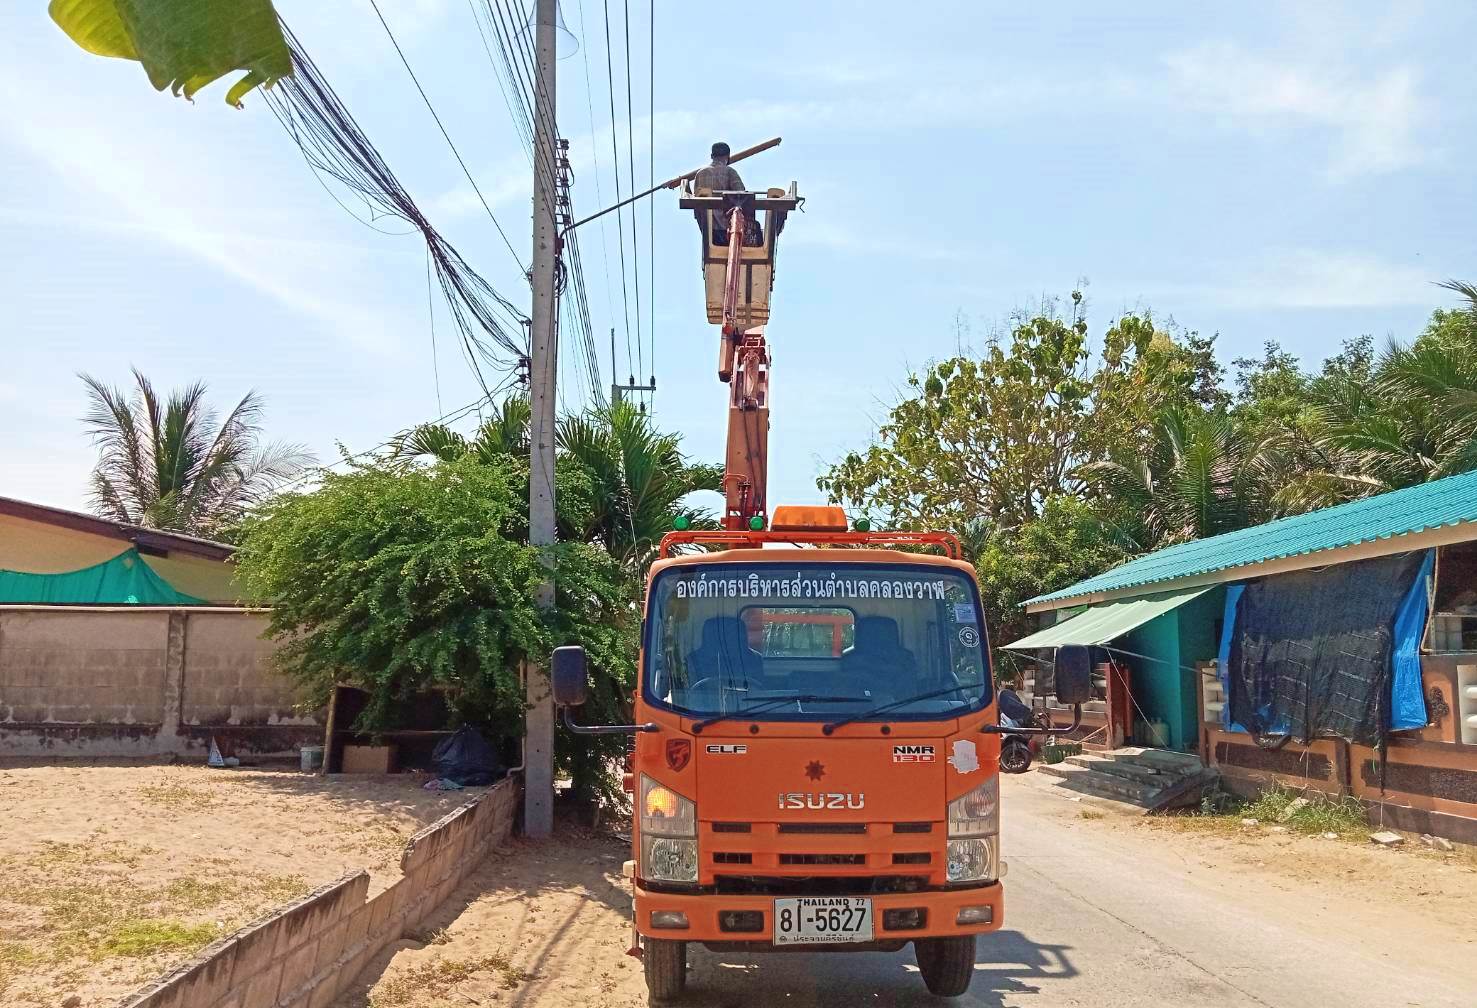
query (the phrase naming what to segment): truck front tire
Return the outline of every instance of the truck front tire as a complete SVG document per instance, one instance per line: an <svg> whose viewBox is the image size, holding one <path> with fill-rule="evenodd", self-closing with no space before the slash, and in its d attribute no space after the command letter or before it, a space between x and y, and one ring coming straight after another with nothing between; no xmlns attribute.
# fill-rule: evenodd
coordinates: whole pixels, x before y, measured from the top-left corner
<svg viewBox="0 0 1477 1008"><path fill-rule="evenodd" d="M955 997L966 993L973 975L975 962L975 935L921 939L914 940L915 957L927 989L936 996Z"/></svg>
<svg viewBox="0 0 1477 1008"><path fill-rule="evenodd" d="M686 951L686 942L660 939L646 938L644 942L642 961L651 1003L666 1003L680 996L685 989Z"/></svg>

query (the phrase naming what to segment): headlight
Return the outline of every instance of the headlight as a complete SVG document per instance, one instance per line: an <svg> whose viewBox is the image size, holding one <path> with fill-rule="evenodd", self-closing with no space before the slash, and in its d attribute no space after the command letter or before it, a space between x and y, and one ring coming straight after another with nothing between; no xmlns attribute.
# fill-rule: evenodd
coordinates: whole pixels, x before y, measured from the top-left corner
<svg viewBox="0 0 1477 1008"><path fill-rule="evenodd" d="M995 837L949 840L947 847L947 878L949 882L994 881L998 875L998 850Z"/></svg>
<svg viewBox="0 0 1477 1008"><path fill-rule="evenodd" d="M643 876L649 879L677 882L696 882L698 877L697 841L693 839L645 835L642 839L642 858Z"/></svg>
<svg viewBox="0 0 1477 1008"><path fill-rule="evenodd" d="M654 835L692 837L696 836L695 804L646 775L642 775L640 781L639 806L641 831L645 835Z"/></svg>
<svg viewBox="0 0 1477 1008"><path fill-rule="evenodd" d="M650 879L677 882L696 882L698 877L698 859L696 833L696 810L693 802L643 774L640 779L638 806L642 836L641 845L641 876Z"/></svg>
<svg viewBox="0 0 1477 1008"><path fill-rule="evenodd" d="M947 812L949 837L991 836L999 832L998 776L990 779L959 798L949 803Z"/></svg>

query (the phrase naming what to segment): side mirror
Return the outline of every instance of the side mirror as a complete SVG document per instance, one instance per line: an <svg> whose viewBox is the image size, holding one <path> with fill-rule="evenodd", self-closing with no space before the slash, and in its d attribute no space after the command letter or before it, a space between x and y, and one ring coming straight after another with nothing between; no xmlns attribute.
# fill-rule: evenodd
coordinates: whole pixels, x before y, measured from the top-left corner
<svg viewBox="0 0 1477 1008"><path fill-rule="evenodd" d="M587 662L585 649L579 645L556 647L552 655L551 669L553 694L556 705L562 707L579 707L586 703L588 692Z"/></svg>
<svg viewBox="0 0 1477 1008"><path fill-rule="evenodd" d="M1060 703L1069 706L1075 706L1088 702L1091 698L1091 649L1083 645L1062 645L1056 649L1054 664L1054 692Z"/></svg>

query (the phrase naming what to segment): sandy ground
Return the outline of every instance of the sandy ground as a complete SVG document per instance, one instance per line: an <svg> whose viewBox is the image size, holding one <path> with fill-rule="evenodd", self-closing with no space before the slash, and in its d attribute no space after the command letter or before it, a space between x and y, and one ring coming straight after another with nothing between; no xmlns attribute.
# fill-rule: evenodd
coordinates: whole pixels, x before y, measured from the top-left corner
<svg viewBox="0 0 1477 1008"><path fill-rule="evenodd" d="M1007 917L1004 929L979 941L974 985L957 1005L1122 1008L1339 1005L1343 1008L1468 1008L1477 1002L1477 933L1471 926L1471 894L1477 890L1477 864L1469 851L1447 856L1420 850L1381 850L1359 843L1108 816L1057 797L1028 776L1004 782ZM427 930L391 949L361 977L362 989L344 997L336 1008L440 1008L475 1005L627 1007L647 1004L639 963L627 956L629 900L619 870L629 848L612 840L565 829L548 845L516 841L475 873ZM689 1005L740 1008L776 1004L797 1006L936 1005L918 978L911 951L841 955L734 955L689 948Z"/></svg>
<svg viewBox="0 0 1477 1008"><path fill-rule="evenodd" d="M191 766L0 766L0 1005L57 1005L74 993L87 1005L110 1005L218 936L348 871L364 867L372 873L371 894L395 881L402 846L414 832L466 800L472 792L425 792L414 775L317 777L286 771L209 769Z"/></svg>

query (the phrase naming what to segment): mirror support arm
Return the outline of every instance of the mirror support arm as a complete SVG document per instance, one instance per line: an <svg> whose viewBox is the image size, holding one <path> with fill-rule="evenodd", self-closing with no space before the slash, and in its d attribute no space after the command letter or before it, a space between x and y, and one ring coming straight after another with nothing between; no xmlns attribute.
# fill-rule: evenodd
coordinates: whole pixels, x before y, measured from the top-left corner
<svg viewBox="0 0 1477 1008"><path fill-rule="evenodd" d="M562 719L565 727L576 734L593 735L647 733L660 731L660 726L655 723L650 722L642 724L624 725L590 726L575 725L568 707L562 707Z"/></svg>
<svg viewBox="0 0 1477 1008"><path fill-rule="evenodd" d="M1023 727L1011 728L998 725L985 725L980 728L981 733L1010 735L1014 734L1029 735L1049 735L1072 732L1080 728L1082 712L1082 704L1073 705L1073 718L1071 724L1065 728L1059 728L1055 726L1048 728Z"/></svg>

